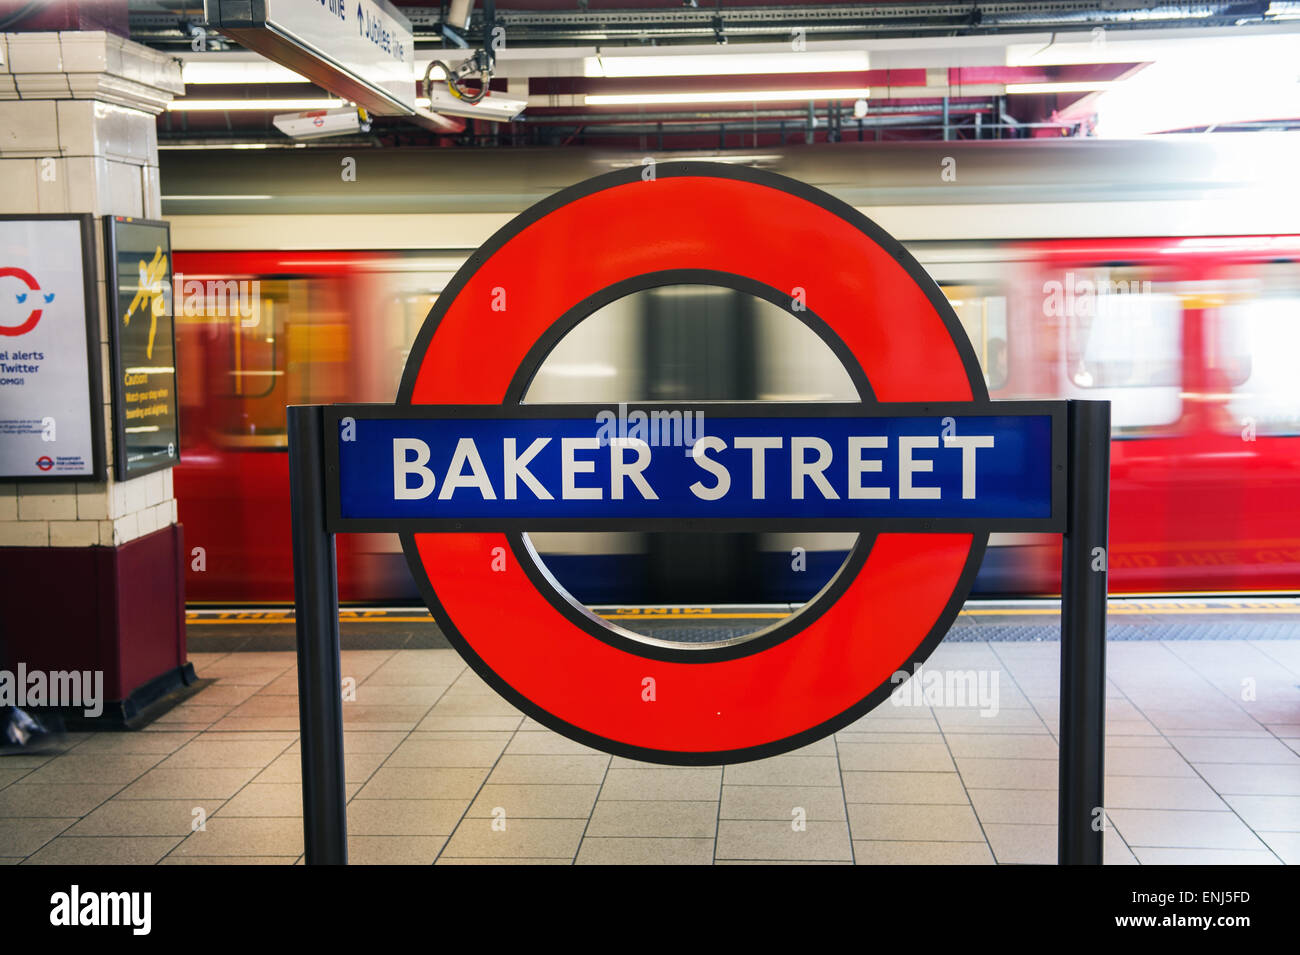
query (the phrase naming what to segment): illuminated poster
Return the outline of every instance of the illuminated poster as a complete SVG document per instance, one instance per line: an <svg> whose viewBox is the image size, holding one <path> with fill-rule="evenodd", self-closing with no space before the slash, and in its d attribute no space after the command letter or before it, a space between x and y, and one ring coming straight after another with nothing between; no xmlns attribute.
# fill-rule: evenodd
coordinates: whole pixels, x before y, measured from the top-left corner
<svg viewBox="0 0 1300 955"><path fill-rule="evenodd" d="M37 480L104 479L102 388L99 372L97 320L94 307L94 271L88 261L93 244L92 217L69 215L0 216L0 480Z"/></svg>
<svg viewBox="0 0 1300 955"><path fill-rule="evenodd" d="M176 387L171 250L168 224L124 217L105 217L113 378L114 466L116 478L123 480L174 465L179 461L179 426Z"/></svg>

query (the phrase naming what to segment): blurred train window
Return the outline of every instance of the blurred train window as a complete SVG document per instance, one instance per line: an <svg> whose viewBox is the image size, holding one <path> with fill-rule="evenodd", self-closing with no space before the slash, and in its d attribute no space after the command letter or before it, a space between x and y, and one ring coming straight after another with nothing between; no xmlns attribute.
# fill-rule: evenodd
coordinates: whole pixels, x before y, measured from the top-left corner
<svg viewBox="0 0 1300 955"><path fill-rule="evenodd" d="M1006 386L1008 374L1008 338L1007 299L1005 295L995 294L992 287L972 285L942 284L941 289L953 307L974 349L988 387L993 392Z"/></svg>
<svg viewBox="0 0 1300 955"><path fill-rule="evenodd" d="M1112 429L1117 432L1134 432L1171 425L1182 415L1182 341L1183 315L1181 301L1173 293L1153 290L1151 281L1140 281L1135 270L1096 270L1069 286L1076 290L1060 312L1064 322L1067 393L1082 397L1108 398L1112 403Z"/></svg>
<svg viewBox="0 0 1300 955"><path fill-rule="evenodd" d="M1300 376L1295 372L1296 356L1300 354L1300 270L1290 267L1290 288L1273 281L1256 297L1228 304L1213 313L1207 360L1211 389L1228 389L1228 418L1222 425L1233 433L1250 424L1258 435L1300 435Z"/></svg>

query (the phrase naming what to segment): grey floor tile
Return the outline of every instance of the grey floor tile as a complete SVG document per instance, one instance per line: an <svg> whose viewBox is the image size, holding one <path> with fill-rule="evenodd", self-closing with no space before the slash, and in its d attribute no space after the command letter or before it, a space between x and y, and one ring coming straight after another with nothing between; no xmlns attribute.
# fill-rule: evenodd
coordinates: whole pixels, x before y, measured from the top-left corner
<svg viewBox="0 0 1300 955"><path fill-rule="evenodd" d="M103 804L78 822L67 833L71 836L184 836L189 834L197 824L205 824L206 819L224 804L221 800L198 801L192 800L136 800L114 799Z"/></svg>
<svg viewBox="0 0 1300 955"><path fill-rule="evenodd" d="M218 865L229 866L236 865L240 866L253 865L287 865L292 866L301 857L296 855L278 856L179 856L175 854L171 854L160 860L159 865Z"/></svg>
<svg viewBox="0 0 1300 955"><path fill-rule="evenodd" d="M656 799L715 800L720 798L722 768L668 767L644 768L611 768L606 775L600 798L616 800Z"/></svg>
<svg viewBox="0 0 1300 955"><path fill-rule="evenodd" d="M130 755L102 754L98 753L82 755L72 753L58 757L26 776L24 782L30 784L73 784L91 781L101 784L114 784L123 786L140 777L164 758L158 754Z"/></svg>
<svg viewBox="0 0 1300 955"><path fill-rule="evenodd" d="M85 815L117 793L122 788L114 785L80 784L56 784L34 785L21 781L0 790L0 818L11 817L73 817Z"/></svg>
<svg viewBox="0 0 1300 955"><path fill-rule="evenodd" d="M967 789L1035 789L1056 791L1059 784L1059 766L1057 760L1021 760L990 758L963 757L957 759L957 768Z"/></svg>
<svg viewBox="0 0 1300 955"><path fill-rule="evenodd" d="M501 716L450 716L439 713L435 710L417 725L417 731L505 731L512 732L518 729L523 718L519 715Z"/></svg>
<svg viewBox="0 0 1300 955"><path fill-rule="evenodd" d="M300 855L303 850L303 828L301 819L289 817L261 818L222 817L218 815L208 819L205 830L193 832L172 851L177 856L279 856Z"/></svg>
<svg viewBox="0 0 1300 955"><path fill-rule="evenodd" d="M439 866L474 865L485 865L489 866L504 865L528 866L533 865L559 865L568 866L573 864L573 860L568 858L554 859L524 858L483 858L453 857L441 856L435 864Z"/></svg>
<svg viewBox="0 0 1300 955"><path fill-rule="evenodd" d="M987 733L973 734L951 733L946 735L946 742L954 757L979 757L1021 759L1057 759L1058 747L1055 739L1045 732L1035 733L1001 734Z"/></svg>
<svg viewBox="0 0 1300 955"><path fill-rule="evenodd" d="M772 821L792 821L801 810L804 819L823 820L843 820L847 818L843 791L840 786L732 786L723 784L719 816L724 819L756 819Z"/></svg>
<svg viewBox="0 0 1300 955"><path fill-rule="evenodd" d="M583 839L576 861L577 865L710 865L713 860L714 839L700 838L590 838Z"/></svg>
<svg viewBox="0 0 1300 955"><path fill-rule="evenodd" d="M502 755L491 772L490 781L495 784L595 783L600 783L604 777L610 757L603 754L589 755Z"/></svg>
<svg viewBox="0 0 1300 955"><path fill-rule="evenodd" d="M1055 825L1007 824L990 823L983 826L984 832L998 864L1028 864L1047 865L1054 864L1057 859L1057 830Z"/></svg>
<svg viewBox="0 0 1300 955"><path fill-rule="evenodd" d="M874 772L844 771L842 776L845 798L848 803L952 804L967 804L968 800L960 777L955 771L943 772Z"/></svg>
<svg viewBox="0 0 1300 955"><path fill-rule="evenodd" d="M1279 764L1300 768L1300 755L1280 741L1272 737L1252 738L1225 738L1179 736L1171 738L1171 743L1188 761L1196 764L1213 763Z"/></svg>
<svg viewBox="0 0 1300 955"><path fill-rule="evenodd" d="M1139 847L1217 849L1262 849L1264 845L1233 812L1114 809L1107 813L1125 841L1136 853Z"/></svg>
<svg viewBox="0 0 1300 955"><path fill-rule="evenodd" d="M427 739L411 737L399 745L388 757L385 765L392 767L492 767L505 749L506 739Z"/></svg>
<svg viewBox="0 0 1300 955"><path fill-rule="evenodd" d="M1190 865L1194 866L1217 865L1277 865L1281 864L1274 854L1266 850L1158 848L1156 847L1137 847L1133 850L1142 865Z"/></svg>
<svg viewBox="0 0 1300 955"><path fill-rule="evenodd" d="M482 787L467 814L473 817L489 817L500 808L508 817L531 818L589 818L601 788L598 784L502 784L488 783Z"/></svg>
<svg viewBox="0 0 1300 955"><path fill-rule="evenodd" d="M205 768L158 768L149 771L123 790L119 798L132 799L228 799L257 774L258 770L254 768L209 769Z"/></svg>
<svg viewBox="0 0 1300 955"><path fill-rule="evenodd" d="M301 817L303 810L302 786L295 783L273 783L249 782L218 810L218 815L224 818L235 817Z"/></svg>
<svg viewBox="0 0 1300 955"><path fill-rule="evenodd" d="M1056 823L1058 807L1056 790L971 789L968 794L981 823L1052 825Z"/></svg>
<svg viewBox="0 0 1300 955"><path fill-rule="evenodd" d="M1254 830L1280 832L1285 831L1300 832L1300 796L1258 795L1229 795L1224 798L1230 807Z"/></svg>
<svg viewBox="0 0 1300 955"><path fill-rule="evenodd" d="M1221 797L1199 777L1108 776L1105 786L1105 804L1108 809L1126 808L1145 809L1198 810L1216 811L1228 808Z"/></svg>
<svg viewBox="0 0 1300 955"><path fill-rule="evenodd" d="M389 800L355 799L347 805L347 829L351 836L448 836L460 821L466 810L466 801L453 799L427 799Z"/></svg>
<svg viewBox="0 0 1300 955"><path fill-rule="evenodd" d="M845 742L838 745L841 770L849 771L916 771L939 772L950 771L955 767L946 745L940 742L918 744L896 743L882 744Z"/></svg>
<svg viewBox="0 0 1300 955"><path fill-rule="evenodd" d="M514 735L505 750L506 755L586 755L599 754L599 751L552 732L527 732Z"/></svg>
<svg viewBox="0 0 1300 955"><path fill-rule="evenodd" d="M1265 831L1256 833L1259 837L1286 865L1300 865L1300 833L1292 832L1269 832Z"/></svg>
<svg viewBox="0 0 1300 955"><path fill-rule="evenodd" d="M859 804L850 804L848 812L851 832L855 840L884 841L909 841L982 842L984 837L974 811L969 805L920 805L916 806Z"/></svg>
<svg viewBox="0 0 1300 955"><path fill-rule="evenodd" d="M361 799L472 799L488 775L487 768L383 768L378 769L356 796Z"/></svg>
<svg viewBox="0 0 1300 955"><path fill-rule="evenodd" d="M33 853L77 822L76 818L47 818L28 817L24 818L0 818L0 857L24 857Z"/></svg>
<svg viewBox="0 0 1300 955"><path fill-rule="evenodd" d="M831 861L852 859L848 825L842 821L826 821L808 820L804 829L796 829L792 822L723 820L718 825L716 859L763 860L822 860Z"/></svg>
<svg viewBox="0 0 1300 955"><path fill-rule="evenodd" d="M113 836L91 837L61 836L48 843L40 850L27 858L26 864L51 865L145 865L157 863L180 842L180 837L117 837Z"/></svg>
<svg viewBox="0 0 1300 955"><path fill-rule="evenodd" d="M833 756L781 756L726 766L723 771L723 786L761 785L766 786L790 786L797 785L820 786L836 786L839 782L839 768L837 758Z"/></svg>
<svg viewBox="0 0 1300 955"><path fill-rule="evenodd" d="M350 865L432 865L446 842L446 836L406 835L370 835L354 834L350 832L348 839L348 861Z"/></svg>
<svg viewBox="0 0 1300 955"><path fill-rule="evenodd" d="M198 735L193 732L175 732L164 731L151 733L129 732L107 732L95 734L75 747L75 753L79 755L98 753L120 755L139 755L158 754L160 758L175 752Z"/></svg>
<svg viewBox="0 0 1300 955"><path fill-rule="evenodd" d="M1275 764L1262 765L1248 764L1210 764L1197 764L1196 770L1218 793L1237 795L1287 795L1300 796L1300 767Z"/></svg>
<svg viewBox="0 0 1300 955"><path fill-rule="evenodd" d="M587 821L578 819L508 818L498 821L504 825L494 827L498 820L490 818L468 818L461 822L443 850L445 856L524 858L572 858L576 855Z"/></svg>
<svg viewBox="0 0 1300 955"><path fill-rule="evenodd" d="M290 743L284 740L272 740L258 741L239 739L228 740L214 734L206 734L201 738L193 741L178 749L159 764L160 768L197 768L226 769L254 767L260 769L267 766L287 749Z"/></svg>
<svg viewBox="0 0 1300 955"><path fill-rule="evenodd" d="M713 801L614 801L601 799L596 803L587 830L587 837L654 837L715 838L718 821L718 804Z"/></svg>
<svg viewBox="0 0 1300 955"><path fill-rule="evenodd" d="M994 856L985 842L920 842L855 840L852 844L857 865L994 865Z"/></svg>

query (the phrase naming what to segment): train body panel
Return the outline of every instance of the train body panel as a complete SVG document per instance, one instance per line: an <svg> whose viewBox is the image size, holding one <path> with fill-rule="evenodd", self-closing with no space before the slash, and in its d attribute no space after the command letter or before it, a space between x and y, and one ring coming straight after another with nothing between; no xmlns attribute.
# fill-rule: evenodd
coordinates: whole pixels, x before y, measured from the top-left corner
<svg viewBox="0 0 1300 955"><path fill-rule="evenodd" d="M1187 234L1188 209L1203 208L1209 173L1184 173L1179 189L1156 190L1148 168L1104 196L1133 210L1100 238L1093 219L1071 214L1099 196L1031 181L1002 231L981 213L988 200L1009 201L1009 186L963 184L950 203L926 176L897 169L898 150L882 152L895 165L854 173L848 161L818 148L780 168L863 205L866 199L907 218L908 247L938 282L962 320L994 398L1108 397L1113 407L1110 579L1113 592L1300 590L1300 374L1300 236L1237 231L1262 220L1247 203L1236 225L1215 212L1205 223L1225 227L1223 234ZM410 343L433 302L482 236L487 218L507 216L530 198L533 185L493 197L491 183L471 192L451 212L428 198L412 198L428 236L406 248L320 249L339 232L296 248L272 250L275 217L221 215L216 234L243 249L193 248L202 217L187 207L176 258L183 459L174 478L187 540L206 551L206 569L188 574L188 597L208 601L289 600L292 595L283 407L299 402L392 401ZM770 315L729 291L680 287L639 301L621 300L574 328L543 365L526 400L838 399L848 378L830 353L788 314ZM840 566L853 537L826 535L803 542L772 534L694 546L652 535L537 535L540 557L575 597L588 603L714 601L798 602L809 598ZM341 598L349 601L407 599L415 594L393 536L345 534L338 539ZM997 535L982 568L977 593L1053 593L1059 588L1059 542L1051 537ZM1095 193L1143 150L1081 150L1107 160L1089 181ZM357 245L376 244L375 216L326 208L333 223L352 222ZM542 191L574 173L547 166L529 179ZM958 150L958 170L979 170L986 154ZM1245 174L1220 187L1221 195L1252 188ZM267 211L304 219L295 199ZM908 163L933 158L930 150L906 150ZM712 575L712 590L687 585Z"/></svg>

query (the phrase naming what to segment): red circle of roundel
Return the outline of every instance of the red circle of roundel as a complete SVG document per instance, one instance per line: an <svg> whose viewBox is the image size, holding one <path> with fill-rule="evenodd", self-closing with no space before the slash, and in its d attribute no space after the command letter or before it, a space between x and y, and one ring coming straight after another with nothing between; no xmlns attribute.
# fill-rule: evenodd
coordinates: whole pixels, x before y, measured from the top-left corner
<svg viewBox="0 0 1300 955"><path fill-rule="evenodd" d="M562 316L609 287L649 273L687 269L732 273L803 298L859 362L878 402L986 400L983 379L955 315L932 280L899 244L854 209L815 189L776 174L712 164L664 163L645 181L639 168L608 174L570 188L520 215L473 255L444 292L419 333L403 376L399 404L500 404L532 348ZM492 554L512 554L505 533L428 533L402 535L407 559L436 619L470 666L505 697L546 726L603 750L652 762L711 765L765 757L805 745L851 722L882 700L894 687L890 677L926 659L967 597L988 535L881 533L837 599L792 636L760 652L733 658L679 662L653 659L597 638L567 618L512 559L505 572L493 569ZM642 696L646 678L654 679L653 702ZM505 289L508 311L490 309Z"/></svg>

